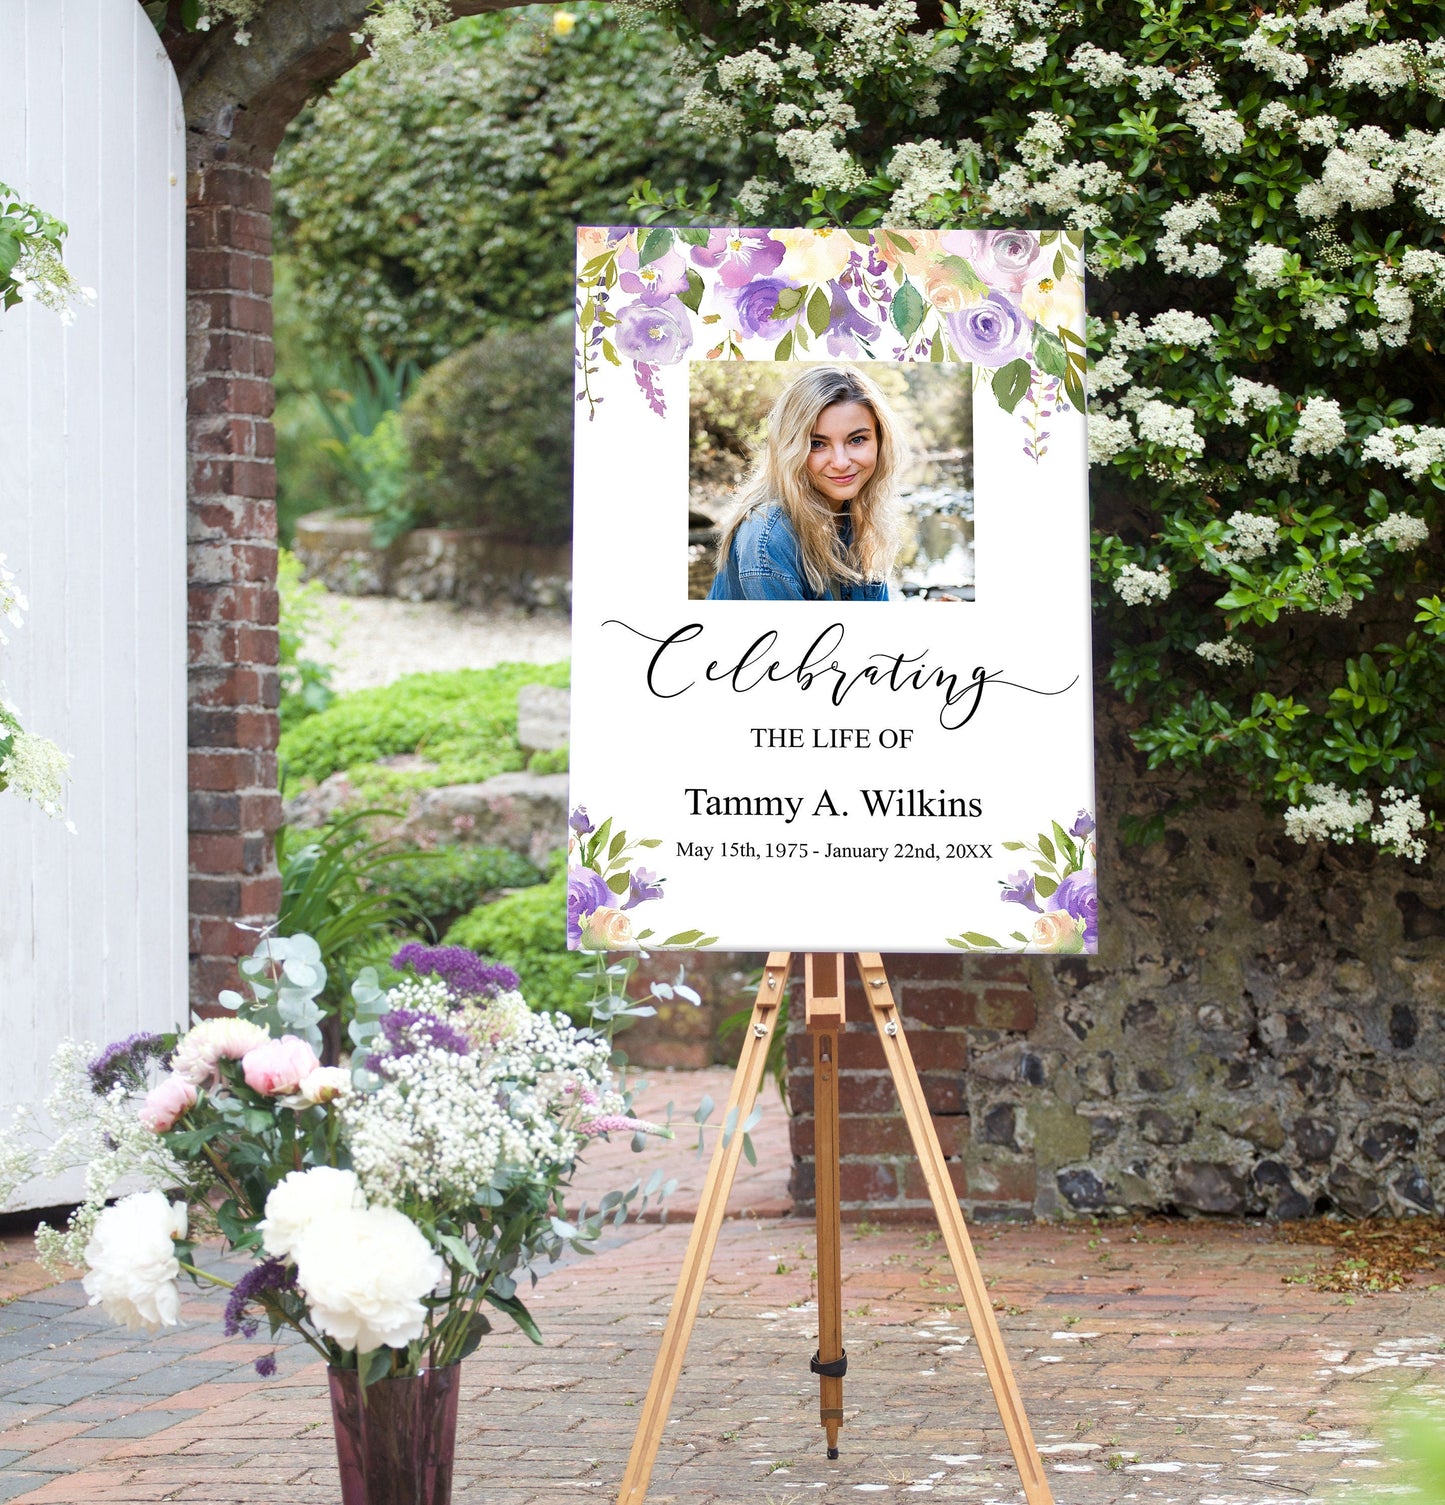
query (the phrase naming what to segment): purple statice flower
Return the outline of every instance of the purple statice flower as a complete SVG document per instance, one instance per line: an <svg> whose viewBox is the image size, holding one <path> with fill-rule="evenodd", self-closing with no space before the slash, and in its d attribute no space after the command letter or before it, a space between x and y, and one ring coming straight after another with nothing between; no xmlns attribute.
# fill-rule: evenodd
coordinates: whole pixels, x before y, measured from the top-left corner
<svg viewBox="0 0 1445 1505"><path fill-rule="evenodd" d="M437 976L446 982L450 993L457 998L476 996L494 997L500 992L515 989L519 984L518 973L503 965L487 963L474 952L459 946L426 946L420 943L409 943L392 955L391 965L399 971L409 967L419 974Z"/></svg>
<svg viewBox="0 0 1445 1505"><path fill-rule="evenodd" d="M943 248L966 258L983 282L993 288L1012 293L1021 292L1030 280L1030 271L1041 252L1036 233L1008 228L1008 230L964 230L948 232L943 237Z"/></svg>
<svg viewBox="0 0 1445 1505"><path fill-rule="evenodd" d="M660 305L686 291L688 287L687 268L681 255L672 249L642 267L638 249L628 248L618 253L619 284L623 291L639 297L644 304Z"/></svg>
<svg viewBox="0 0 1445 1505"><path fill-rule="evenodd" d="M1048 901L1050 910L1066 912L1075 919L1084 921L1083 937L1086 948L1096 948L1098 937L1098 900L1095 874L1088 871L1079 871L1065 877Z"/></svg>
<svg viewBox="0 0 1445 1505"><path fill-rule="evenodd" d="M466 1035L436 1015L421 1010L393 1009L380 1019L381 1049L369 1056L366 1062L367 1069L379 1075L386 1075L386 1062L415 1054L418 1049L435 1048L461 1055L470 1054L472 1044Z"/></svg>
<svg viewBox="0 0 1445 1505"><path fill-rule="evenodd" d="M732 300L743 336L781 338L793 325L801 312L801 306L790 315L780 318L773 318L782 292L795 285L783 278L760 278L734 290Z"/></svg>
<svg viewBox="0 0 1445 1505"><path fill-rule="evenodd" d="M633 361L656 365L669 365L680 361L692 344L693 336L688 311L674 297L664 302L653 304L637 301L618 310L613 335L617 351Z"/></svg>
<svg viewBox="0 0 1445 1505"><path fill-rule="evenodd" d="M1002 889L1001 901L1021 904L1036 913L1044 912L1036 901L1035 879L1026 869L1022 869L1009 876Z"/></svg>
<svg viewBox="0 0 1445 1505"><path fill-rule="evenodd" d="M1082 839L1088 836L1095 830L1096 822L1089 811L1080 809L1074 823L1070 829L1069 834L1078 839Z"/></svg>
<svg viewBox="0 0 1445 1505"><path fill-rule="evenodd" d="M295 1283L295 1270L281 1259L269 1257L248 1270L233 1287L227 1302L223 1318L223 1333L230 1338L240 1334L249 1339L254 1337L259 1327L259 1319L246 1313L247 1307L269 1291L279 1292L292 1289Z"/></svg>
<svg viewBox="0 0 1445 1505"><path fill-rule="evenodd" d="M961 359L992 367L1001 367L1016 359L1026 359L1031 354L1032 326L1012 299L1004 293L992 290L986 298L975 304L944 316L953 344Z"/></svg>
<svg viewBox="0 0 1445 1505"><path fill-rule="evenodd" d="M655 872L639 867L630 875L628 900L620 906L623 910L627 910L639 904L662 897L663 891Z"/></svg>
<svg viewBox="0 0 1445 1505"><path fill-rule="evenodd" d="M141 1032L132 1034L105 1047L87 1066L92 1091L98 1096L104 1096L119 1083L124 1082L137 1090L145 1084L147 1066L150 1061L165 1056L169 1048L164 1037L154 1033Z"/></svg>
<svg viewBox="0 0 1445 1505"><path fill-rule="evenodd" d="M576 866L569 871L567 899L567 930L569 946L575 950L581 946L581 922L599 908L614 905L615 898L602 876L590 868Z"/></svg>
<svg viewBox="0 0 1445 1505"><path fill-rule="evenodd" d="M273 1377L276 1373L277 1367L275 1353L273 1352L257 1357L254 1362L254 1369L258 1376L265 1378Z"/></svg>
<svg viewBox="0 0 1445 1505"><path fill-rule="evenodd" d="M568 823L569 827L576 835L583 836L589 834L596 829L588 816L585 807L578 806L572 811Z"/></svg>
<svg viewBox="0 0 1445 1505"><path fill-rule="evenodd" d="M786 248L765 230L713 229L705 246L694 247L691 254L695 265L716 270L720 281L724 287L739 289L774 272L786 253Z"/></svg>
<svg viewBox="0 0 1445 1505"><path fill-rule="evenodd" d="M836 282L832 284L830 319L826 342L829 353L837 358L857 354L859 340L870 341L877 337L880 326L866 318L850 301L843 287Z"/></svg>

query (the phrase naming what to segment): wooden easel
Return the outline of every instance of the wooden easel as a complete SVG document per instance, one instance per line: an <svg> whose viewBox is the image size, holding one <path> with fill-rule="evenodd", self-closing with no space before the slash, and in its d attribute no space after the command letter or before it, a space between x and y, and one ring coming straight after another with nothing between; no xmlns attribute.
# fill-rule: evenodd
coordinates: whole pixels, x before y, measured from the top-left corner
<svg viewBox="0 0 1445 1505"><path fill-rule="evenodd" d="M722 1136L711 1163L620 1492L618 1505L643 1505L713 1255L742 1148L741 1126L752 1112L779 1003L787 984L791 953L769 953L731 1089ZM866 996L1029 1505L1053 1505L1053 1500L928 1109L879 954L858 952L856 959ZM842 954L805 955L806 1023L813 1040L819 1344L812 1366L820 1381L820 1415L830 1458L837 1458L846 1360L842 1342L837 1043L845 1020Z"/></svg>

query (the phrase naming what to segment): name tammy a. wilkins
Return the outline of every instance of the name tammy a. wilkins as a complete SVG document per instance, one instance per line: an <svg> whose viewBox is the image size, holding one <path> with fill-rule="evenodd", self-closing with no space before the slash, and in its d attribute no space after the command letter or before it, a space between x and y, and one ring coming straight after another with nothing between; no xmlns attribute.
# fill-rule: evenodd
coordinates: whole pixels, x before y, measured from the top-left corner
<svg viewBox="0 0 1445 1505"><path fill-rule="evenodd" d="M814 795L722 794L704 787L686 787L684 793L689 815L708 817L765 817L791 824L806 807L810 817L828 816L847 817L850 813L827 788ZM978 798L951 794L945 790L930 791L922 788L857 789L865 814L874 817L905 818L976 818L982 815L982 801Z"/></svg>

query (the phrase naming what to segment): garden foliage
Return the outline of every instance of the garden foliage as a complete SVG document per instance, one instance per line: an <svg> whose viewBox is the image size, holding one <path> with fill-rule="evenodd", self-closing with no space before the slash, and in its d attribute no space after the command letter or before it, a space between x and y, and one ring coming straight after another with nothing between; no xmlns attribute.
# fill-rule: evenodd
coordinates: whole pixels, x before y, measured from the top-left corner
<svg viewBox="0 0 1445 1505"><path fill-rule="evenodd" d="M910 0L864 5L767 0L711 10L705 37L681 7L668 8L701 68L686 116L721 139L749 141L756 171L734 200L743 223L921 227L1042 225L1086 232L1091 283L1091 436L1099 622L1107 680L1128 704L1130 734L1155 771L1154 826L1174 802L1241 790L1280 809L1294 837L1365 838L1418 861L1441 780L1445 618L1431 538L1445 485L1445 394L1437 352L1445 331L1445 43L1434 3L1299 3L1266 12L1237 0L994 0L941 8L931 26ZM689 216L687 197L647 191L644 213Z"/></svg>
<svg viewBox="0 0 1445 1505"><path fill-rule="evenodd" d="M542 882L542 875L534 864L520 854L504 847L457 844L426 851L401 853L380 878L377 886L409 905L415 919L406 923L419 934L443 933L455 921L499 890L525 888Z"/></svg>
<svg viewBox="0 0 1445 1505"><path fill-rule="evenodd" d="M390 359L411 356L428 365L498 324L538 322L570 308L574 223L620 223L631 190L644 179L712 178L725 171L734 153L729 143L712 143L677 117L683 88L670 59L676 45L658 22L623 31L604 5L578 4L565 27L525 10L465 19L403 57L361 64L295 121L278 156L275 177L280 247L289 254L300 298L317 343L339 359L372 347Z"/></svg>
<svg viewBox="0 0 1445 1505"><path fill-rule="evenodd" d="M281 726L284 730L325 709L333 699L331 666L305 656L304 639L319 623L321 598L327 593L319 581L303 581L301 563L288 549L278 550L277 575L279 602L278 636L279 644L278 668L281 696L279 710Z"/></svg>
<svg viewBox="0 0 1445 1505"><path fill-rule="evenodd" d="M500 538L543 545L561 543L570 536L572 463L572 344L570 317L564 326L554 319L527 329L498 328L430 369L405 404L400 421L411 464L411 513L439 526L483 529Z"/></svg>
<svg viewBox="0 0 1445 1505"><path fill-rule="evenodd" d="M353 692L282 734L278 755L288 789L346 770L360 797L377 801L413 788L482 781L499 773L523 769L527 758L516 741L516 695L522 684L567 685L569 665L502 664L486 670L467 670L409 675L385 687ZM376 767L376 760L411 753L426 760L422 766L403 768Z"/></svg>

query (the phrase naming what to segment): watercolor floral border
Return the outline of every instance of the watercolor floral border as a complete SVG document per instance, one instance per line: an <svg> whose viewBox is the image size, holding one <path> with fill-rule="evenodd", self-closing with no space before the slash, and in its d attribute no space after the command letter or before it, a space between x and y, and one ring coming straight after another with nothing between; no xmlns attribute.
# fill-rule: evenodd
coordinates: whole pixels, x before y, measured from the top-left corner
<svg viewBox="0 0 1445 1505"><path fill-rule="evenodd" d="M645 943L653 948L682 947L700 949L715 944L718 938L698 929L688 929L658 940L652 928L634 929L630 912L643 904L663 898L666 879L637 862L642 850L657 848L663 843L657 837L630 841L610 816L597 827L583 806L573 808L569 820L567 908L568 949L593 952L638 949Z"/></svg>
<svg viewBox="0 0 1445 1505"><path fill-rule="evenodd" d="M689 358L786 360L819 358L971 363L1006 413L1020 412L1027 429L1025 454L1037 462L1048 451L1041 421L1070 407L1083 412L1086 352L1083 328L1082 233L1050 230L736 229L602 227L578 229L577 336L578 398L592 419L607 396L609 369L630 370L636 387L659 418L667 413L658 371Z"/></svg>
<svg viewBox="0 0 1445 1505"><path fill-rule="evenodd" d="M1017 929L1010 934L1012 945L975 930L947 940L948 945L967 951L1020 952L1062 954L1097 954L1098 932L1095 820L1091 811L1080 810L1068 831L1053 820L1050 831L1040 832L1034 842L1005 841L1004 850L1029 853L1028 865L1000 881L1002 902L1019 905L1034 916L1029 933Z"/></svg>

